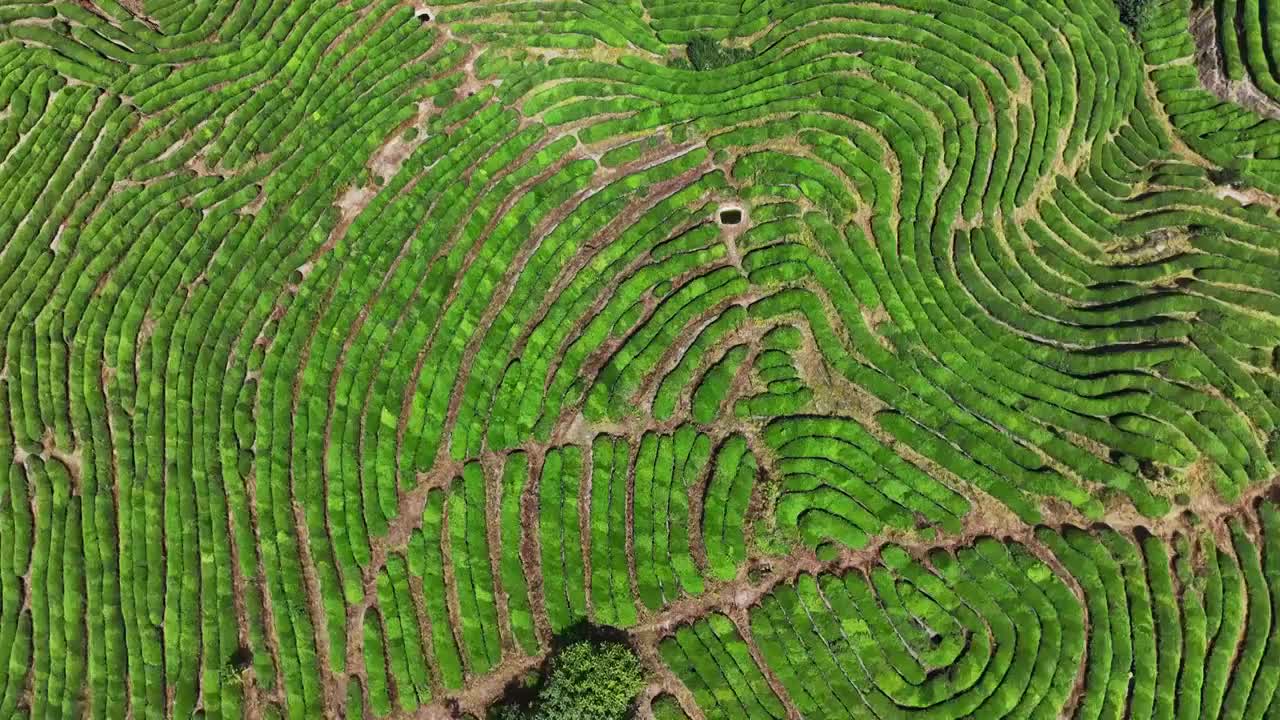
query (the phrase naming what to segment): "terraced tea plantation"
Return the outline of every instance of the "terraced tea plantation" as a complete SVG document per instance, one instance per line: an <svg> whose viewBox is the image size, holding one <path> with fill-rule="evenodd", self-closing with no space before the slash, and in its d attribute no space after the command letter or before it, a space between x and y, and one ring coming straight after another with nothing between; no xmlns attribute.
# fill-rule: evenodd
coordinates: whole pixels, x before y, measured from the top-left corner
<svg viewBox="0 0 1280 720"><path fill-rule="evenodd" d="M1280 719L1280 0L190 0L0 0L0 718L485 718L573 638L611 636L632 648L645 676L629 711L640 719ZM544 708L529 719L579 720Z"/></svg>

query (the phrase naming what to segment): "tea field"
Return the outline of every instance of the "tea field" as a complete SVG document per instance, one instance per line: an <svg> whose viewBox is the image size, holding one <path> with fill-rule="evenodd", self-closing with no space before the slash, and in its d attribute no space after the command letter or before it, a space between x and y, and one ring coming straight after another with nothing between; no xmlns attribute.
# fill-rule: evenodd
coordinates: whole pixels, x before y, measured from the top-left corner
<svg viewBox="0 0 1280 720"><path fill-rule="evenodd" d="M0 0L0 718L482 719L571 638L604 634L625 641L645 675L630 712L641 720L1280 719L1280 0Z"/></svg>

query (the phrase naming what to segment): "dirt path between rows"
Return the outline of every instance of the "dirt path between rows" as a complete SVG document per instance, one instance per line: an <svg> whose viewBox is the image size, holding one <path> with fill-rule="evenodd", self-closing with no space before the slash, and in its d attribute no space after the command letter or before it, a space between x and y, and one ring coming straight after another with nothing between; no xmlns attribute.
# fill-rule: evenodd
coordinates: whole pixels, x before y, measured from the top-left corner
<svg viewBox="0 0 1280 720"><path fill-rule="evenodd" d="M1247 77L1239 80L1229 79L1223 66L1223 58L1218 36L1219 29L1214 4L1206 3L1203 7L1193 10L1190 19L1190 30L1196 49L1194 57L1200 81L1204 87L1221 100L1238 105L1269 119L1280 120L1280 103L1264 93Z"/></svg>

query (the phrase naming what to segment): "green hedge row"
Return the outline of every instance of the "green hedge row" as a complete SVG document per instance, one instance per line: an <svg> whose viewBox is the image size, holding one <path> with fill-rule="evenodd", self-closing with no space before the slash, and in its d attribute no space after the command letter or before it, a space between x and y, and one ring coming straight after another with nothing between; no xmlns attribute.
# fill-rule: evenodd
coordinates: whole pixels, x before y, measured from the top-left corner
<svg viewBox="0 0 1280 720"><path fill-rule="evenodd" d="M591 592L593 615L596 623L623 628L636 624L637 616L630 586L627 551L627 512L629 489L630 447L625 439L598 434L592 444L591 496L590 511Z"/></svg>
<svg viewBox="0 0 1280 720"><path fill-rule="evenodd" d="M538 488L538 527L541 552L542 592L548 619L553 632L561 632L586 618L586 578L580 522L580 495L584 476L582 450L576 446L565 446L549 450L542 465Z"/></svg>
<svg viewBox="0 0 1280 720"><path fill-rule="evenodd" d="M689 508L692 494L701 484L711 457L711 442L709 437L686 423L670 434L645 433L636 452L632 495L634 522L632 531L637 591L642 602L653 611L685 595L700 595L705 588L702 572L694 557L690 534L691 520Z"/></svg>
<svg viewBox="0 0 1280 720"><path fill-rule="evenodd" d="M721 580L730 580L736 577L747 556L747 548L745 527L758 472L755 458L742 435L734 434L717 449L712 473L702 500L701 536L710 575Z"/></svg>
<svg viewBox="0 0 1280 720"><path fill-rule="evenodd" d="M1099 524L1090 529L1038 527L1028 545L984 536L959 547L914 552L886 544L870 568L800 576L776 585L750 611L750 632L742 641L752 650L742 671L760 671L759 658L786 691L781 700L804 717L1090 717L1197 718L1265 717L1275 712L1279 678L1271 661L1280 648L1280 633L1274 620L1280 598L1269 578L1280 558L1280 509L1263 499L1192 537L1180 534L1164 540L1141 529L1125 533ZM661 642L663 658L689 688L708 717L733 716L725 701L737 700L750 683L726 673L718 676L706 669L725 665L699 623L683 626Z"/></svg>

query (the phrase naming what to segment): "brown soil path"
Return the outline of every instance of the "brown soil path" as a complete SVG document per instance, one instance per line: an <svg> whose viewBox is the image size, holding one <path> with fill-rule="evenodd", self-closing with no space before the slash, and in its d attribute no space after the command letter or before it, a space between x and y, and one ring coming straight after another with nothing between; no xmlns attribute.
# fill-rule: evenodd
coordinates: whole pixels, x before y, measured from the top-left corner
<svg viewBox="0 0 1280 720"><path fill-rule="evenodd" d="M1196 48L1194 57L1201 84L1214 95L1225 102L1234 103L1266 118L1280 121L1280 103L1264 93L1247 77L1240 80L1231 80L1227 77L1223 63L1223 58L1218 39L1218 26L1214 3L1207 3L1202 7L1191 12L1190 29Z"/></svg>

